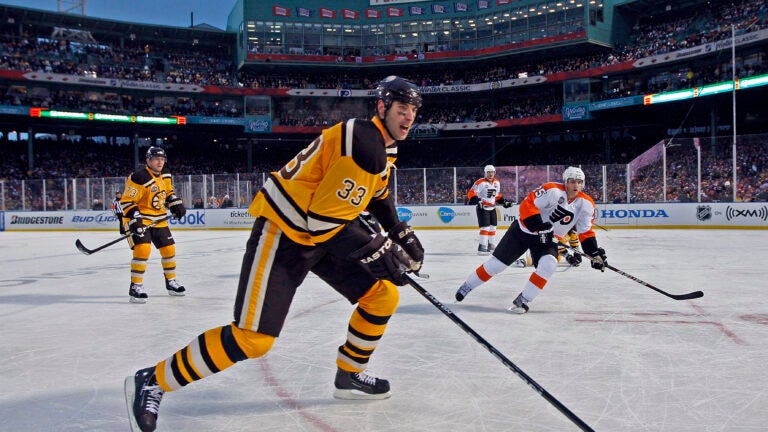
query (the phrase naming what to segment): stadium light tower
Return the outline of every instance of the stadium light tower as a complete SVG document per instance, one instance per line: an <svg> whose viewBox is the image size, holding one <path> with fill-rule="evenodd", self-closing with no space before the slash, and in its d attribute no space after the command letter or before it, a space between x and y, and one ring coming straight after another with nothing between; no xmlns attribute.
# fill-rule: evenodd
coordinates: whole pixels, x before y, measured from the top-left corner
<svg viewBox="0 0 768 432"><path fill-rule="evenodd" d="M733 173L732 177L733 197L733 201L736 202L737 198L737 152L737 128L736 123L737 119L736 106L736 92L737 88L736 73L736 24L735 22L731 24L731 34L732 76L732 117L733 126L732 129L732 153L733 165L732 169ZM741 34L746 34L751 27L759 21L755 20L741 31Z"/></svg>
<svg viewBox="0 0 768 432"><path fill-rule="evenodd" d="M58 0L58 13L68 13L77 14L85 16L86 14L86 0Z"/></svg>
<svg viewBox="0 0 768 432"><path fill-rule="evenodd" d="M735 44L735 23L731 24L732 44L732 87L732 120L733 124L732 129L732 173L733 201L737 202L737 164L736 160L737 154L737 132L736 95L737 86L736 81L736 67Z"/></svg>

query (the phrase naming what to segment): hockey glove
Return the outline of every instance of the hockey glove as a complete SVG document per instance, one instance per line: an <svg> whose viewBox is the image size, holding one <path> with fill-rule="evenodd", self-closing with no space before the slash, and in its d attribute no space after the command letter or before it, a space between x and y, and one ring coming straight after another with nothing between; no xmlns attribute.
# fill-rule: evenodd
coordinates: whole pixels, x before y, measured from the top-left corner
<svg viewBox="0 0 768 432"><path fill-rule="evenodd" d="M399 286L407 284L404 274L408 269L408 264L411 259L405 251L396 243L389 238L379 235L375 235L370 242L350 255L351 258L358 260L376 277L380 279L387 279Z"/></svg>
<svg viewBox="0 0 768 432"><path fill-rule="evenodd" d="M575 253L571 255L566 255L566 261L571 265L575 267L579 266L580 265L582 261L582 256L577 253Z"/></svg>
<svg viewBox="0 0 768 432"><path fill-rule="evenodd" d="M182 218L186 214L186 210L183 204L181 199L174 194L171 194L166 200L166 205L170 210L173 216L178 220Z"/></svg>
<svg viewBox="0 0 768 432"><path fill-rule="evenodd" d="M470 205L476 205L479 203L479 199L477 196L473 196L467 200L467 204Z"/></svg>
<svg viewBox="0 0 768 432"><path fill-rule="evenodd" d="M424 249L419 240L416 236L412 228L404 220L398 223L388 231L388 236L396 243L401 246L411 259L407 266L409 271L418 272L422 266L424 255Z"/></svg>
<svg viewBox="0 0 768 432"><path fill-rule="evenodd" d="M600 247L595 251L591 254L593 260L591 260L591 267L594 269L599 270L604 273L607 262L607 257L604 249Z"/></svg>
<svg viewBox="0 0 768 432"><path fill-rule="evenodd" d="M503 198L500 202L503 207L505 208L509 208L513 206L514 204L514 202L504 199Z"/></svg>
<svg viewBox="0 0 768 432"><path fill-rule="evenodd" d="M146 228L140 218L133 218L128 223L128 229L132 235L139 237L143 237Z"/></svg>

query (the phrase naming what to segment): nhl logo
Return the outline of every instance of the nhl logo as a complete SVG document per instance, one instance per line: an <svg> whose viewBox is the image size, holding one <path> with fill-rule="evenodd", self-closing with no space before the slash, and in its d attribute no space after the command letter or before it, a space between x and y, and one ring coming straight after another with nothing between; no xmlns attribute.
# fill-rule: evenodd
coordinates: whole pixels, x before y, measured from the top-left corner
<svg viewBox="0 0 768 432"><path fill-rule="evenodd" d="M705 221L711 219L712 215L711 207L707 205L703 205L701 206L697 206L696 216L698 220L703 221Z"/></svg>

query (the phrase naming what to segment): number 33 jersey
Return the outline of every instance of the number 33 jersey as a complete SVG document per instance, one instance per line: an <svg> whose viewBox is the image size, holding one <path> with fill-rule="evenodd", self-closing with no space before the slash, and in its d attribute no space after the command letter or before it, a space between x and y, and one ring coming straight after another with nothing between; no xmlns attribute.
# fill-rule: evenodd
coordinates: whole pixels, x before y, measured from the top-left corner
<svg viewBox="0 0 768 432"><path fill-rule="evenodd" d="M390 169L396 159L397 150L396 143L385 148L383 124L376 118L369 120L351 119L328 128L282 168L271 174L250 205L249 212L256 217L262 216L277 224L290 239L298 243L311 246L326 241L334 236L350 221L356 218L368 205L372 199L387 198Z"/></svg>

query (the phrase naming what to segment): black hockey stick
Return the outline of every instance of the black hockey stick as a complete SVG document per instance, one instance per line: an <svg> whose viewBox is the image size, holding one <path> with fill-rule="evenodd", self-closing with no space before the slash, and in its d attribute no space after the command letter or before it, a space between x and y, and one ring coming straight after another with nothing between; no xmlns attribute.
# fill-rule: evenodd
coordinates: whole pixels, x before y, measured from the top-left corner
<svg viewBox="0 0 768 432"><path fill-rule="evenodd" d="M129 232L116 239L94 249L89 249L84 246L80 240L81 239L76 239L75 245L77 249L81 252L86 255L90 255L94 253L104 249L125 239L131 236L133 234ZM146 229L154 226L164 221L168 220L172 216L167 216L150 224L144 227Z"/></svg>
<svg viewBox="0 0 768 432"><path fill-rule="evenodd" d="M463 330L484 347L493 355L509 368L528 385L583 431L587 431L594 432L594 430L565 406L522 370L457 316L446 306L425 289L412 279L409 275L405 274L404 276L410 285L431 303L435 306Z"/></svg>
<svg viewBox="0 0 768 432"><path fill-rule="evenodd" d="M704 296L703 291L696 291L684 294L672 294L664 291L640 279L614 267L604 262L605 267L615 272L651 289L675 300L689 300L699 298ZM597 259L581 251L567 244L559 243L561 244L578 254L596 263Z"/></svg>

